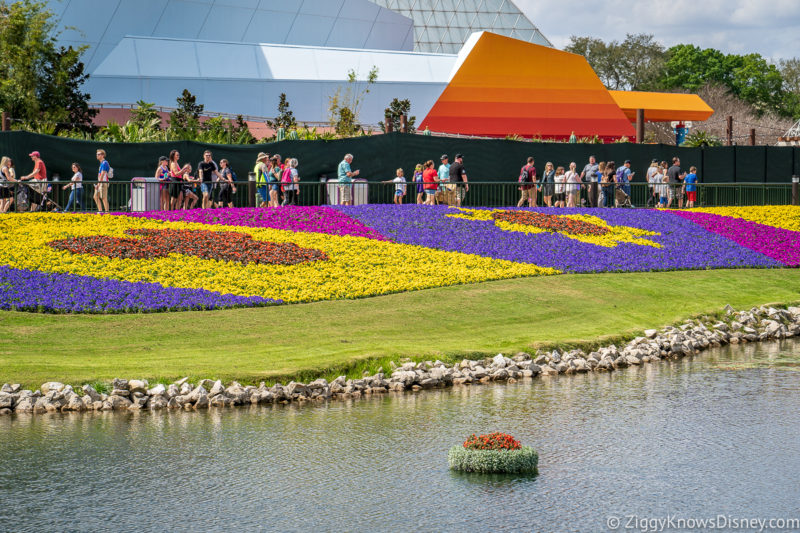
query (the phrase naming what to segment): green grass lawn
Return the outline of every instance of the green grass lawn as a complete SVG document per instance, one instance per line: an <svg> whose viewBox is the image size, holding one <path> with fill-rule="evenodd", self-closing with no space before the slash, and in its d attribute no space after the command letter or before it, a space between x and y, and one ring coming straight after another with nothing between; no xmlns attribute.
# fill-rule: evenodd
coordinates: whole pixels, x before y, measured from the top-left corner
<svg viewBox="0 0 800 533"><path fill-rule="evenodd" d="M115 377L172 380L182 377L232 379L248 383L349 371L353 374L400 357L455 359L465 355L506 353L558 344L582 344L625 336L700 314L719 311L727 303L739 309L767 303L792 303L800 301L800 270L776 269L772 270L723 270L625 274L565 275L521 279L435 289L350 301L334 301L266 308L221 311L126 315L48 315L0 311L0 382L19 382L32 387L52 379L74 384L109 380Z"/></svg>

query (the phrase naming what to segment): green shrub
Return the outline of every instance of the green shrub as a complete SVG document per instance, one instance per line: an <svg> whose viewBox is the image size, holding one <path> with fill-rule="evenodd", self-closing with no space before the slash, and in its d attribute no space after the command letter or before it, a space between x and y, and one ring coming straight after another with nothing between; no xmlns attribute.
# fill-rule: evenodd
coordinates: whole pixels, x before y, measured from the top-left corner
<svg viewBox="0 0 800 533"><path fill-rule="evenodd" d="M489 473L503 473L534 474L538 473L538 454L531 447L525 446L518 450L469 450L458 444L448 451L448 462L451 469L464 472Z"/></svg>

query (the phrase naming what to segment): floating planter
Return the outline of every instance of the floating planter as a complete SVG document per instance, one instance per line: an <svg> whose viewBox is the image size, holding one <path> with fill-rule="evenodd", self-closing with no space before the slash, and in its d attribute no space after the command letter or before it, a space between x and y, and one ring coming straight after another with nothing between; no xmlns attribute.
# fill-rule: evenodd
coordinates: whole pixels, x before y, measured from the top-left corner
<svg viewBox="0 0 800 533"><path fill-rule="evenodd" d="M536 474L538 470L538 454L530 447L521 445L519 441L507 434L497 432L478 436L473 434L461 445L455 446L448 451L448 461L451 469L462 472L495 473Z"/></svg>

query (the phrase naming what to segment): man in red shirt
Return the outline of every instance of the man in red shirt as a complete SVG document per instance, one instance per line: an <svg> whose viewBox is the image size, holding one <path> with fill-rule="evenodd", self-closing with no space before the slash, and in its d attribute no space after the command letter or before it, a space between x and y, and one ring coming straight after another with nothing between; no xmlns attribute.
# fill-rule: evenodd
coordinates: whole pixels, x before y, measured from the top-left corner
<svg viewBox="0 0 800 533"><path fill-rule="evenodd" d="M43 200L43 195L46 191L47 186L46 182L47 178L46 167L38 151L32 151L29 155L34 163L34 168L31 173L21 178L21 180L25 180L34 179L36 183L30 185L31 193L31 211L37 211Z"/></svg>

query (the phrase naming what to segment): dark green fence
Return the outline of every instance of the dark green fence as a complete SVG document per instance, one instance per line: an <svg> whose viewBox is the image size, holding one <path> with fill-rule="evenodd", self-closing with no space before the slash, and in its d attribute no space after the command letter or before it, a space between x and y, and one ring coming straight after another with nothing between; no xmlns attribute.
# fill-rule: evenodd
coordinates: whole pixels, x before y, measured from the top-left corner
<svg viewBox="0 0 800 533"><path fill-rule="evenodd" d="M201 208L203 196L199 187L172 201L168 191L163 192L161 185L155 182L112 180L108 185L108 206L110 211L138 211L161 210L164 198L169 202L168 209ZM765 205L789 205L792 200L792 184L735 183L731 184L698 184L697 207ZM339 204L348 196L352 204L371 204L392 203L395 197L396 185L370 182L358 182L348 189L341 189L336 182L301 182L295 204L305 206ZM63 211L67 206L71 191L69 184L62 181L37 184L26 181L14 184L9 190L14 199L9 211L23 212L31 210L36 201L49 211ZM471 182L461 205L465 207L504 207L517 205L521 198L518 182ZM239 181L228 205L219 194L220 189L212 189L208 198L215 206L254 207L270 199L262 197L254 181ZM653 190L648 184L632 183L626 205L633 207L651 207L658 203L658 197L654 199ZM96 182L84 181L79 195L80 203L73 201L69 211L84 212L95 212L99 210L94 199ZM584 183L577 194L575 205L586 207L593 205L590 196L592 189ZM418 203L417 184L408 182L402 204ZM672 207L680 207L683 189L674 188ZM437 195L438 203L455 203L453 196L443 192ZM537 191L536 206L545 206L544 191ZM615 205L617 198L616 190L611 188L603 192L613 194L611 205ZM31 186L45 192L45 197L39 197ZM287 196L281 191L277 192L281 204ZM558 199L555 193L551 198L551 205ZM569 189L568 183L565 187L565 203Z"/></svg>
<svg viewBox="0 0 800 533"><path fill-rule="evenodd" d="M398 133L329 141L285 141L259 145L209 145L191 142L120 144L73 140L24 132L2 132L0 136L0 156L13 157L18 175L28 174L34 166L27 154L35 150L40 152L48 168L48 176L59 175L63 181L71 176L71 163L78 162L83 168L86 179L94 176L98 165L95 156L96 149L105 148L117 179L129 180L135 177L154 175L159 155L167 156L172 148L181 151L181 163L198 164L205 149L212 149L215 161L226 158L240 180L246 180L259 152L298 158L303 181L318 181L321 176L335 177L338 164L346 153L354 154L353 168L362 170L361 176L372 182L393 179L397 168L403 168L409 178L416 164L432 159L438 167L440 155L462 153L469 180L488 182L515 181L528 156L534 157L540 173L548 161L566 168L574 161L580 170L591 155L595 155L598 161L615 161L618 165L629 158L636 173L634 181L642 182L651 160L670 161L676 155L686 171L691 165L698 167L700 180L705 183L790 183L792 174L800 174L800 147L746 147L680 148L668 145L535 143L518 141L450 138Z"/></svg>

